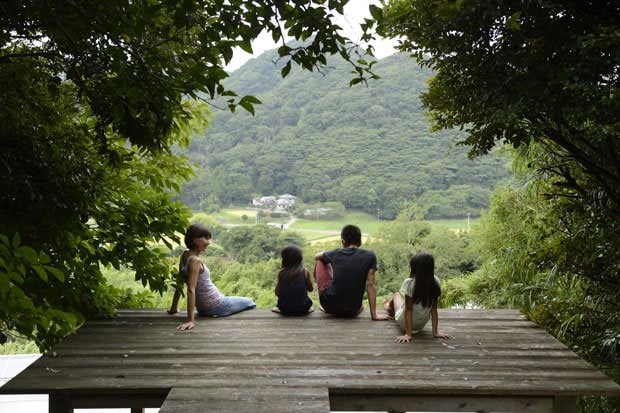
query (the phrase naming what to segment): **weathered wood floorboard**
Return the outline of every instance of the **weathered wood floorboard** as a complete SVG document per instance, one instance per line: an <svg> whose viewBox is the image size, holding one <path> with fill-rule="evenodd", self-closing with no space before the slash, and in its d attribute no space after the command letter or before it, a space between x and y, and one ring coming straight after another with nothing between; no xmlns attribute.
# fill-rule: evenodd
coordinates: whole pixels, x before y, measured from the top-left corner
<svg viewBox="0 0 620 413"><path fill-rule="evenodd" d="M620 396L620 387L577 356L548 334L512 310L440 310L440 330L453 335L454 339L446 341L433 339L428 328L408 344L395 343L394 338L400 334L394 322L372 322L366 312L356 319L348 320L331 317L318 312L299 318L282 317L264 308L221 319L199 319L195 329L186 333L174 328L185 319L183 315L167 316L164 310L121 311L116 319L91 321L85 326L0 389L0 393L51 393L53 400L62 400L65 406L151 406L164 400L160 413L223 412L328 412L332 408L375 409L382 406L397 411L414 411L432 408L485 410L492 406L509 411L555 412L561 399L564 407L579 395Z"/></svg>

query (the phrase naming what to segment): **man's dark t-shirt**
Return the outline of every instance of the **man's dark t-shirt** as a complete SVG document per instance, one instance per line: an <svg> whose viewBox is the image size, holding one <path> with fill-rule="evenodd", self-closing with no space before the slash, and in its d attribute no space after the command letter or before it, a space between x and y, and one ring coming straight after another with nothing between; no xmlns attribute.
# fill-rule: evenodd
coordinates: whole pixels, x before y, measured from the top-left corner
<svg viewBox="0 0 620 413"><path fill-rule="evenodd" d="M358 248L341 248L322 253L322 261L327 264L331 264L333 271L333 280L329 287L320 294L320 300L322 305L343 314L357 314L362 305L363 296L366 289L366 282L368 271L371 269L377 270L377 261L374 252Z"/></svg>

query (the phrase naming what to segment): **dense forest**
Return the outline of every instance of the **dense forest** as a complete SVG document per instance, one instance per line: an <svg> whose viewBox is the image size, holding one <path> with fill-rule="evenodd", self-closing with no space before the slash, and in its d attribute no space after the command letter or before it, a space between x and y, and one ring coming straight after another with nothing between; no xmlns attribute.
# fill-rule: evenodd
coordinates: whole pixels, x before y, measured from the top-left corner
<svg viewBox="0 0 620 413"><path fill-rule="evenodd" d="M454 145L461 135L453 131L432 133L418 98L432 72L422 68L405 54L396 54L380 60L374 67L381 79L349 87L350 70L345 63L333 58L321 73L293 69L284 80L278 75L276 50L263 53L232 73L226 84L241 94L250 94L262 100L254 115L214 109L214 123L204 134L193 139L189 152L190 160L200 166L197 176L183 187L181 197L185 203L196 208L202 199L207 210L234 203L247 205L253 197L264 195L293 194L305 203L340 202L347 208L363 210L393 220L405 201L413 201L424 208L426 218L461 218L470 213L476 217L488 204L490 195L496 183L510 176L505 158L493 154L473 160L467 158L467 148Z"/></svg>

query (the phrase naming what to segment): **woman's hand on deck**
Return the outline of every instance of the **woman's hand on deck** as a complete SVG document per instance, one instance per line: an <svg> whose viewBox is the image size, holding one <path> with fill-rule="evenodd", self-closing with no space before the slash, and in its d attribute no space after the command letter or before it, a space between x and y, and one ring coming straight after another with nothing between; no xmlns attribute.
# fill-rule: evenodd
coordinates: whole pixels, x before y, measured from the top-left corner
<svg viewBox="0 0 620 413"><path fill-rule="evenodd" d="M401 343L407 343L413 338L409 335L405 334L406 335L398 336L395 341Z"/></svg>
<svg viewBox="0 0 620 413"><path fill-rule="evenodd" d="M454 338L451 335L442 333L435 333L432 335L436 338L449 339Z"/></svg>
<svg viewBox="0 0 620 413"><path fill-rule="evenodd" d="M193 321L189 321L178 326L177 329L182 331L185 330L189 330L194 328L195 324Z"/></svg>

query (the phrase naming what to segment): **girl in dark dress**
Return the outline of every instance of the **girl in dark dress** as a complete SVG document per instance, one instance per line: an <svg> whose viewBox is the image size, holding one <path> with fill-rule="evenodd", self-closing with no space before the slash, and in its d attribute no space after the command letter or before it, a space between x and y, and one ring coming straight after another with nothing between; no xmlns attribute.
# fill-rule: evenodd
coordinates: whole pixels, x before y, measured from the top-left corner
<svg viewBox="0 0 620 413"><path fill-rule="evenodd" d="M282 267L277 276L277 281L275 289L275 294L278 298L277 307L272 308L272 311L286 315L297 316L307 314L313 311L312 302L307 293L313 290L313 286L311 280L309 271L302 265L303 256L300 248L294 245L285 247L281 252L282 263Z"/></svg>

